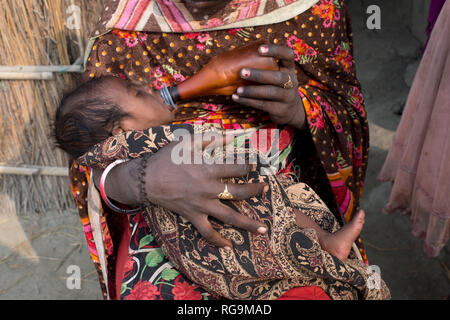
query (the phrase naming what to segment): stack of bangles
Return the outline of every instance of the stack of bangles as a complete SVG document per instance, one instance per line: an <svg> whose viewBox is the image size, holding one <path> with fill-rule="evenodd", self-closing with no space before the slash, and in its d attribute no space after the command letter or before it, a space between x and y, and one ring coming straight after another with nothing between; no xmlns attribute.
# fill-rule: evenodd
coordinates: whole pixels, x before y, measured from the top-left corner
<svg viewBox="0 0 450 320"><path fill-rule="evenodd" d="M149 204L147 195L145 189L145 172L147 161L150 156L145 156L141 158L141 164L139 172L139 183L140 195L143 205L137 208L131 209L124 209L120 208L111 202L107 196L105 190L105 182L108 174L112 169L118 165L128 161L131 159L119 159L108 165L102 174L100 181L100 193L103 200L110 209L117 212L127 214L133 214L143 210Z"/></svg>

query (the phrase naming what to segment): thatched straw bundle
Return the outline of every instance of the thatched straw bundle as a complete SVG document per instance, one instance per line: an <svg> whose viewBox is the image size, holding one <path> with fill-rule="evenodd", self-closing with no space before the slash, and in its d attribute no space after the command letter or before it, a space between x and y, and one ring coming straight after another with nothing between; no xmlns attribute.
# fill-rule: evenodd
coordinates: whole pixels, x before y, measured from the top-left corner
<svg viewBox="0 0 450 320"><path fill-rule="evenodd" d="M27 65L68 65L73 63L82 53L90 30L97 21L101 11L102 0L3 0L0 9L0 66ZM0 163L15 166L22 164L44 166L67 166L67 157L60 151L55 149L50 136L54 112L63 92L71 90L76 84L76 75L66 73L57 75L55 80L40 81L36 80L17 81L6 80L0 81ZM67 177L6 175L0 175L0 199L9 196L14 202L18 214L33 212L45 213L50 210L62 211L74 207ZM66 25L72 15L65 10L73 5L80 7L81 26L80 30L70 29Z"/></svg>

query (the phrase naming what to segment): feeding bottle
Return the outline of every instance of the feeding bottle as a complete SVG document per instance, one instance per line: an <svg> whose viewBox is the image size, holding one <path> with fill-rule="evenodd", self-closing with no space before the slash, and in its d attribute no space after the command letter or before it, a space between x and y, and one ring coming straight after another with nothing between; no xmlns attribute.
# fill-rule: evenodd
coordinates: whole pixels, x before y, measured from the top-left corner
<svg viewBox="0 0 450 320"><path fill-rule="evenodd" d="M264 57L259 55L258 49L264 42L258 42L253 44L233 49L224 53L214 57L198 72L188 79L176 85L169 87L165 86L160 92L164 101L176 109L176 103L181 101L188 100L201 96L220 95L232 95L239 86L243 86L251 84L252 82L245 80L240 77L240 70L245 67L258 69L271 70L279 70L278 64L273 57Z"/></svg>

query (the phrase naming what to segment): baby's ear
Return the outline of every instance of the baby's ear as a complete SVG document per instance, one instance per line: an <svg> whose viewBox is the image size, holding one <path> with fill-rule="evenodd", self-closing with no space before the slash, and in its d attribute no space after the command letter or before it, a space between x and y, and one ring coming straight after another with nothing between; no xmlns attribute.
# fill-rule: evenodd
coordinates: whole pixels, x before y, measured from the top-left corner
<svg viewBox="0 0 450 320"><path fill-rule="evenodd" d="M113 136L114 135L118 135L123 133L124 132L123 128L117 125L116 127L115 125L112 131Z"/></svg>

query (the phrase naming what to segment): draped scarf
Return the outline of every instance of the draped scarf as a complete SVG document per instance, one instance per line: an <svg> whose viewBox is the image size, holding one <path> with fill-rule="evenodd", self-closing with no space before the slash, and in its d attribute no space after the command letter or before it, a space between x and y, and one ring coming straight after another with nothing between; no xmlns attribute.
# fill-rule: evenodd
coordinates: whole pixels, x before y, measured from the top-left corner
<svg viewBox="0 0 450 320"><path fill-rule="evenodd" d="M321 248L315 230L300 228L296 222L294 210L298 210L307 215L325 230L332 233L340 229L336 219L316 193L306 184L267 174L269 162L256 149L246 148L247 144L241 139L241 143L233 142L235 157L258 159L257 167L244 178L231 178L223 182L236 183L248 183L263 182L268 184L269 190L266 194L239 201L223 201L224 204L245 215L266 225L268 231L265 235L255 234L214 220L213 225L222 235L233 241L233 248L229 251L208 243L188 220L157 205L149 205L144 211L144 216L151 229L154 236L165 254L178 270L209 292L218 296L236 300L276 299L292 288L303 286L320 286L332 299L385 299L389 297L389 291L381 278L377 280L377 285L373 285L369 280L372 275L367 266L352 253L345 263ZM176 124L151 128L143 131L133 131L112 137L95 147L76 161L82 165L103 168L116 159L134 159L154 154L169 143L179 139L180 131L191 136L215 133L221 135L221 129L214 129L214 125ZM223 161L230 155L220 147L212 157Z"/></svg>

